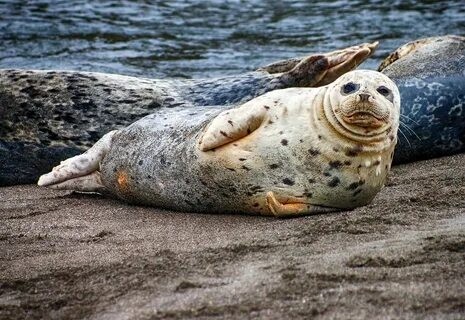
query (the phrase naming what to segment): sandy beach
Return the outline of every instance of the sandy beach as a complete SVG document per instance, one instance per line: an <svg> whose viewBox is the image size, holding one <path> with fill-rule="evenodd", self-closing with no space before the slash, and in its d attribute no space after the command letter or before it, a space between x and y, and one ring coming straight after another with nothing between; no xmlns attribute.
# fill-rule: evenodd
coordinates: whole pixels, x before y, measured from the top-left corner
<svg viewBox="0 0 465 320"><path fill-rule="evenodd" d="M345 212L291 219L275 219L267 217L176 213L153 208L132 206L102 196L53 191L31 185L0 188L0 319L7 319L231 319L257 318L276 319L396 319L403 318L456 319L465 317L465 154L394 167L388 184L369 206Z"/></svg>

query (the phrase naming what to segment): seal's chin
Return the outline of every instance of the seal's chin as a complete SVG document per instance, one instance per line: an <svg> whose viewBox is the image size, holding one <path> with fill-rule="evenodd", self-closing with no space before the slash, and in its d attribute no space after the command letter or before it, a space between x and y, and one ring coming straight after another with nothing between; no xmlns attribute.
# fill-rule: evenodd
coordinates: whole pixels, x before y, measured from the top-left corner
<svg viewBox="0 0 465 320"><path fill-rule="evenodd" d="M386 120L382 117L370 111L356 111L346 115L342 115L342 120L349 125L369 129L378 129L386 125Z"/></svg>

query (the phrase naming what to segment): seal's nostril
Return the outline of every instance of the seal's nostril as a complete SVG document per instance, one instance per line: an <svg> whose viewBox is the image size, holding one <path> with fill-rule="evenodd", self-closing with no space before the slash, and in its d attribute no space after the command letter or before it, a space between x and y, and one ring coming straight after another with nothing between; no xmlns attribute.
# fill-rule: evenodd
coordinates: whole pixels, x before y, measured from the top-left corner
<svg viewBox="0 0 465 320"><path fill-rule="evenodd" d="M369 102L368 101L370 97L370 95L369 94L365 94L361 93L362 94L359 94L360 99L363 103L363 101Z"/></svg>

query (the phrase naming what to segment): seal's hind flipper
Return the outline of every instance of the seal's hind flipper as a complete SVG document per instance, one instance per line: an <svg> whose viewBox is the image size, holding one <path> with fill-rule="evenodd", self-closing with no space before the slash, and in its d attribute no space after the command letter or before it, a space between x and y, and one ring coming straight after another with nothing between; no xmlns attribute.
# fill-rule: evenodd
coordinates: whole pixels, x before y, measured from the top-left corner
<svg viewBox="0 0 465 320"><path fill-rule="evenodd" d="M94 190L88 190L90 186L99 186L100 177L96 181L96 175L92 175L98 171L100 162L109 150L111 146L112 139L117 131L111 131L103 136L100 140L95 143L89 150L82 154L63 161L49 173L43 175L39 178L38 185L41 186L46 186L58 189L69 189L81 191L96 191ZM73 185L77 187L73 189L69 187ZM78 182L82 182L80 186ZM80 190L83 188L87 190Z"/></svg>
<svg viewBox="0 0 465 320"><path fill-rule="evenodd" d="M378 41L371 43L366 43L331 52L324 54L315 54L304 58L299 61L295 59L275 63L258 70L274 73L281 70L283 73L276 76L280 81L291 87L319 87L331 83L340 76L355 68L372 55L378 45Z"/></svg>
<svg viewBox="0 0 465 320"><path fill-rule="evenodd" d="M99 171L96 171L84 176L70 179L60 183L49 185L48 187L53 189L62 190L70 190L84 192L104 192L105 188L101 180L101 175Z"/></svg>
<svg viewBox="0 0 465 320"><path fill-rule="evenodd" d="M303 215L325 213L339 211L339 209L335 208L319 206L306 203L293 202L284 204L277 200L273 192L268 192L266 196L266 202L272 214L277 217L293 217Z"/></svg>

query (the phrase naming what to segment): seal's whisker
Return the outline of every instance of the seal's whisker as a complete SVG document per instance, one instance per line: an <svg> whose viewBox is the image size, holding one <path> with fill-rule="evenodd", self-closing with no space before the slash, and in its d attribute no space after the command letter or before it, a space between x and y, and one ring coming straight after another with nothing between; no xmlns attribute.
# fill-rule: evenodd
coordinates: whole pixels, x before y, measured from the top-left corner
<svg viewBox="0 0 465 320"><path fill-rule="evenodd" d="M422 140L416 133L413 129L411 129L408 125L404 123L400 120L399 123L401 125L403 125L406 130L414 135L415 135L415 136L418 140Z"/></svg>
<svg viewBox="0 0 465 320"><path fill-rule="evenodd" d="M418 122L407 116L402 114L399 115L413 122L418 125L420 125Z"/></svg>
<svg viewBox="0 0 465 320"><path fill-rule="evenodd" d="M410 148L412 147L410 142L407 137L403 132L400 127L398 129L399 131L406 140Z"/></svg>

